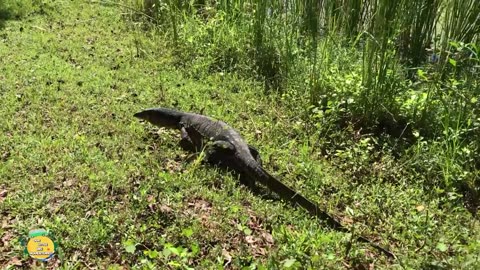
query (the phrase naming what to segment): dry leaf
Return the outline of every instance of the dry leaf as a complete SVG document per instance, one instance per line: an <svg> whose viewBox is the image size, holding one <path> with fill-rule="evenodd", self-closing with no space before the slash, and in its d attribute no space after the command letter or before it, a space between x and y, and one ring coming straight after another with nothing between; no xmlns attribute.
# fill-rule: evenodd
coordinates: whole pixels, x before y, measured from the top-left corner
<svg viewBox="0 0 480 270"><path fill-rule="evenodd" d="M3 190L1 190L0 193L0 202L3 202L5 199L8 193L9 192L5 189Z"/></svg>
<svg viewBox="0 0 480 270"><path fill-rule="evenodd" d="M267 243L271 244L275 243L274 242L273 238L271 234L267 232L263 232L262 235L262 236L266 241Z"/></svg>
<svg viewBox="0 0 480 270"><path fill-rule="evenodd" d="M232 259L232 257L229 252L224 249L222 251L222 255L223 255L226 261L227 262L223 265L226 266L231 263Z"/></svg>
<svg viewBox="0 0 480 270"><path fill-rule="evenodd" d="M265 256L267 253L265 249L263 248L257 248L255 251L256 255L260 257L263 256Z"/></svg>
<svg viewBox="0 0 480 270"><path fill-rule="evenodd" d="M343 221L348 224L352 224L355 222L350 218L345 216L345 217L342 218Z"/></svg>
<svg viewBox="0 0 480 270"><path fill-rule="evenodd" d="M23 265L21 261L18 257L13 257L9 262L8 264L10 265L21 266Z"/></svg>
<svg viewBox="0 0 480 270"><path fill-rule="evenodd" d="M173 212L172 208L168 207L170 206L165 205L161 205L160 207L160 211L163 213L169 213Z"/></svg>
<svg viewBox="0 0 480 270"><path fill-rule="evenodd" d="M253 236L249 235L245 237L245 241L249 244L252 244L256 242L256 241Z"/></svg>
<svg viewBox="0 0 480 270"><path fill-rule="evenodd" d="M66 187L70 187L74 184L75 180L73 179L67 179L69 180L65 180L63 183L63 186Z"/></svg>

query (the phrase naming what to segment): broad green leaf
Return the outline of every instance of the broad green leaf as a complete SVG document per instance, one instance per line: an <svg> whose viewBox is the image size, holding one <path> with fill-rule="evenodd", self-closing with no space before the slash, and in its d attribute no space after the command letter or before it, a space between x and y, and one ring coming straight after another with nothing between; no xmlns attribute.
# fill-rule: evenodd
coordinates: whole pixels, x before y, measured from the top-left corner
<svg viewBox="0 0 480 270"><path fill-rule="evenodd" d="M457 65L457 63L454 59L450 58L449 57L449 62L452 66L456 67Z"/></svg>
<svg viewBox="0 0 480 270"><path fill-rule="evenodd" d="M148 250L147 252L146 250L146 255L151 259L153 259L157 258L159 254L158 251L154 250Z"/></svg>
<svg viewBox="0 0 480 270"><path fill-rule="evenodd" d="M421 79L425 80L429 80L428 79L425 72L421 69L419 69L417 70L417 74Z"/></svg>
<svg viewBox="0 0 480 270"><path fill-rule="evenodd" d="M174 254L178 256L179 256L181 252L178 248L171 246L172 247L168 247L168 251L169 250Z"/></svg>
<svg viewBox="0 0 480 270"><path fill-rule="evenodd" d="M123 241L123 245L126 251L126 252L134 254L133 253L135 252L136 248L136 244L132 240L128 240L124 242Z"/></svg>
<svg viewBox="0 0 480 270"><path fill-rule="evenodd" d="M446 244L442 242L441 242L437 244L436 247L439 251L443 252L447 251L448 248Z"/></svg>
<svg viewBox="0 0 480 270"><path fill-rule="evenodd" d="M289 268L293 266L296 261L296 259L289 259L285 260L283 265L285 268Z"/></svg>
<svg viewBox="0 0 480 270"><path fill-rule="evenodd" d="M456 48L460 47L460 43L455 41L450 41L449 44L450 45L455 48Z"/></svg>
<svg viewBox="0 0 480 270"><path fill-rule="evenodd" d="M192 244L190 248L191 250L192 255L194 255L198 254L198 253L200 250L200 248L198 244L197 243L193 243L195 244Z"/></svg>
<svg viewBox="0 0 480 270"><path fill-rule="evenodd" d="M127 252L133 254L135 252L136 248L136 246L134 245L129 245L125 246L126 253Z"/></svg>
<svg viewBox="0 0 480 270"><path fill-rule="evenodd" d="M172 253L168 248L165 248L162 252L164 257L166 258L170 256Z"/></svg>
<svg viewBox="0 0 480 270"><path fill-rule="evenodd" d="M187 228L182 230L182 235L186 236L188 238L193 234L193 230L191 228Z"/></svg>

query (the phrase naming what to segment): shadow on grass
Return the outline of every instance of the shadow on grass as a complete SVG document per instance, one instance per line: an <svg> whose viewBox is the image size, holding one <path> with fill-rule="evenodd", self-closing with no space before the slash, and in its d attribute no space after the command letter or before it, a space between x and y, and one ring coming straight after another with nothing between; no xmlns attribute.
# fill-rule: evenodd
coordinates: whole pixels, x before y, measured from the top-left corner
<svg viewBox="0 0 480 270"><path fill-rule="evenodd" d="M479 218L478 213L480 209L480 185L470 184L463 182L461 183L460 183L458 188L459 192L463 195L463 202L466 209L471 213L473 217Z"/></svg>
<svg viewBox="0 0 480 270"><path fill-rule="evenodd" d="M5 22L10 19L11 19L11 13L6 10L0 8L0 30L2 30L5 26Z"/></svg>
<svg viewBox="0 0 480 270"><path fill-rule="evenodd" d="M20 19L19 16L15 16L11 11L0 5L0 30L2 30L5 26L6 22L9 20L16 20Z"/></svg>
<svg viewBox="0 0 480 270"><path fill-rule="evenodd" d="M238 168L233 164L227 164L217 161L212 161L202 160L203 164L216 169L221 173L231 173L233 177L239 180L236 184L239 186L244 186L248 188L254 195L258 196L263 199L267 200L278 201L282 201L280 197L276 194L275 194L267 188L263 186L256 184L256 182L254 186L250 186L246 183L248 183L249 176L243 173L240 173ZM196 157L197 159L197 154L193 154L186 162L192 162ZM292 205L296 205L293 202Z"/></svg>

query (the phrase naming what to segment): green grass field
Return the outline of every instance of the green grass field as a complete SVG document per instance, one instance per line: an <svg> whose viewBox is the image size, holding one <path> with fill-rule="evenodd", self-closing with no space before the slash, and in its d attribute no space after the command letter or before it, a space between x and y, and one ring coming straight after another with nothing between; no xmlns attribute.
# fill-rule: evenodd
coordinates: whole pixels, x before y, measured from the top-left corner
<svg viewBox="0 0 480 270"><path fill-rule="evenodd" d="M316 145L326 139L302 117L303 105L279 93L264 93L262 82L232 73L200 73L191 77L190 66L178 67L174 60L174 52L162 35L156 34L154 29L144 30L125 18L123 9L116 5L85 1L43 1L36 9L20 18L10 18L0 23L0 209L0 265L7 269L234 269L473 269L480 267L480 225L463 205L462 195L427 185L422 176L406 171L403 163L386 154L374 162L362 163L363 153L371 151L370 142L375 138L366 136L355 141L355 131L346 128L338 133L356 143L340 154L327 156ZM154 106L173 107L187 111L200 112L227 122L240 131L248 141L259 149L266 169L337 217L356 234L365 235L391 250L398 258L389 260L368 246L351 240L355 236L331 230L302 210L268 196L259 195L238 184L235 176L201 164L198 160L188 161L188 156L177 144L180 135L174 131L159 130L134 118L133 113ZM60 248L55 258L44 264L25 256L19 239L35 228L46 228L54 234ZM352 178L351 170L369 170Z"/></svg>

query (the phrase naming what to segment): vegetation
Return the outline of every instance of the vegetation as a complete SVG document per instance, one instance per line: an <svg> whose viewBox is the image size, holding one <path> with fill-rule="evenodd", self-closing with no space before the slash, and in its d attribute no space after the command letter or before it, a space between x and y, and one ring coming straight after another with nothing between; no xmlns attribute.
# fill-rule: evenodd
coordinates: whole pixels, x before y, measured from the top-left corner
<svg viewBox="0 0 480 270"><path fill-rule="evenodd" d="M41 6L40 1L36 0L22 0L18 1L10 0L2 0L0 3L0 26L2 26L6 20L13 19L18 19L34 11L36 8Z"/></svg>
<svg viewBox="0 0 480 270"><path fill-rule="evenodd" d="M480 16L480 7L475 0L362 1L178 0L71 1L0 1L0 92L3 102L0 111L5 119L0 125L0 210L2 214L0 263L6 267L44 267L21 254L23 248L16 239L41 226L54 232L61 248L56 258L45 265L50 268L77 269L90 268L121 269L124 264L139 269L223 269L297 269L342 268L473 269L480 266L480 228L477 213L480 203L480 102ZM235 127L261 151L266 169L340 219L354 233L370 237L396 254L397 259L390 261L365 245L353 241L354 235L332 231L302 211L268 196L257 195L238 185L235 176L190 160L177 146L178 134L138 123L131 115L145 107L163 106L204 113L223 120Z"/></svg>

